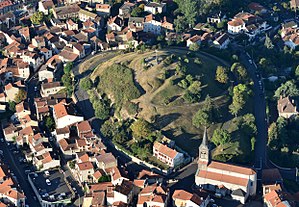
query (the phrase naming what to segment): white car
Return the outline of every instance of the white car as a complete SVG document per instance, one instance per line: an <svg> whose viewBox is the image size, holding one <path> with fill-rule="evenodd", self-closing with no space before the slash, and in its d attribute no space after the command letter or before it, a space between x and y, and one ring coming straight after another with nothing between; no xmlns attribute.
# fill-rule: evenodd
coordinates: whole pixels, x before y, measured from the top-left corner
<svg viewBox="0 0 299 207"><path fill-rule="evenodd" d="M46 183L49 187L51 184L51 183L49 179L46 179Z"/></svg>
<svg viewBox="0 0 299 207"><path fill-rule="evenodd" d="M250 59L248 60L250 64L253 64L253 61Z"/></svg>
<svg viewBox="0 0 299 207"><path fill-rule="evenodd" d="M35 93L38 89L37 86L35 86L34 89Z"/></svg>

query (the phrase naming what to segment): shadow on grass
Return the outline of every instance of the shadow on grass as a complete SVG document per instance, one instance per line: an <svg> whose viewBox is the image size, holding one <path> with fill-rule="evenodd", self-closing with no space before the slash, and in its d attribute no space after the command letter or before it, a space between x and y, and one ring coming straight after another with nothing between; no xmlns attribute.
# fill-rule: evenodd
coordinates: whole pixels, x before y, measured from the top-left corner
<svg viewBox="0 0 299 207"><path fill-rule="evenodd" d="M155 128L159 129L160 130L162 129L179 118L182 115L178 113L169 113L171 114L167 114L162 116L158 115L156 118L155 124Z"/></svg>

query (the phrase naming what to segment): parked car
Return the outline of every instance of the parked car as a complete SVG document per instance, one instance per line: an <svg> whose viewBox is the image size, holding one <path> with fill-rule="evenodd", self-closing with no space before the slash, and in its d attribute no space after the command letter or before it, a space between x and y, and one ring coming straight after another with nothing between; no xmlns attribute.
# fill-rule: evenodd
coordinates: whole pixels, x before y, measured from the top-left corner
<svg viewBox="0 0 299 207"><path fill-rule="evenodd" d="M51 183L49 179L46 179L46 183L49 187L51 184Z"/></svg>

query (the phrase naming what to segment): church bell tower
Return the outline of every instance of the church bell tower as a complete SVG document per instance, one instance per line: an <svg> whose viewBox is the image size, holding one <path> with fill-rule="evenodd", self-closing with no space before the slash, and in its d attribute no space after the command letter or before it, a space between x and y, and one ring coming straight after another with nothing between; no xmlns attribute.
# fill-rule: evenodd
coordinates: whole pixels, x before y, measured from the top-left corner
<svg viewBox="0 0 299 207"><path fill-rule="evenodd" d="M208 145L208 141L207 128L205 127L202 141L201 145L199 147L199 151L198 168L200 170L205 170L210 162L210 153Z"/></svg>

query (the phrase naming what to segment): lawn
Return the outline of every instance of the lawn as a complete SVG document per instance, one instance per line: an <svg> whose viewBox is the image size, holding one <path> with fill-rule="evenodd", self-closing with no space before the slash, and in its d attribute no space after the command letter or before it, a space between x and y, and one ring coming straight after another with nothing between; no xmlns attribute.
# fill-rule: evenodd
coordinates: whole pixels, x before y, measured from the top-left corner
<svg viewBox="0 0 299 207"><path fill-rule="evenodd" d="M139 110L137 117L142 118L154 124L157 129L162 131L166 136L176 141L176 144L191 155L196 156L198 152L198 147L201 142L203 128L197 129L192 124L192 117L202 106L202 102L208 93L212 99L218 114L218 121L208 128L208 132L211 138L214 129L221 127L224 123L229 127L232 123L232 117L228 110L228 106L230 103L230 98L228 97L227 88L215 81L215 72L218 65L223 65L223 61L206 56L200 53L196 53L196 57L201 60L202 65L194 64L194 57L190 57L185 50L172 49L158 51L158 57L168 57L173 54L177 57L181 57L188 58L187 68L187 73L200 78L202 91L199 103L186 103L182 97L186 89L181 88L176 84L183 78L179 75L175 74L176 61L168 65L163 64L163 61L147 69L144 68L143 62L144 58L155 57L155 52L151 51L139 54L133 53L124 54L111 58L107 61L101 64L95 69L91 75L93 80L99 77L100 81L103 73L110 66L116 63L124 64L133 70L135 82L143 91L142 95L136 99L130 100L132 102L138 104ZM235 143L226 147L228 148L220 153L232 153L240 148L243 150L250 147L242 142L242 136L237 134L233 134ZM253 101L249 100L244 112L252 112L253 108L251 104Z"/></svg>

